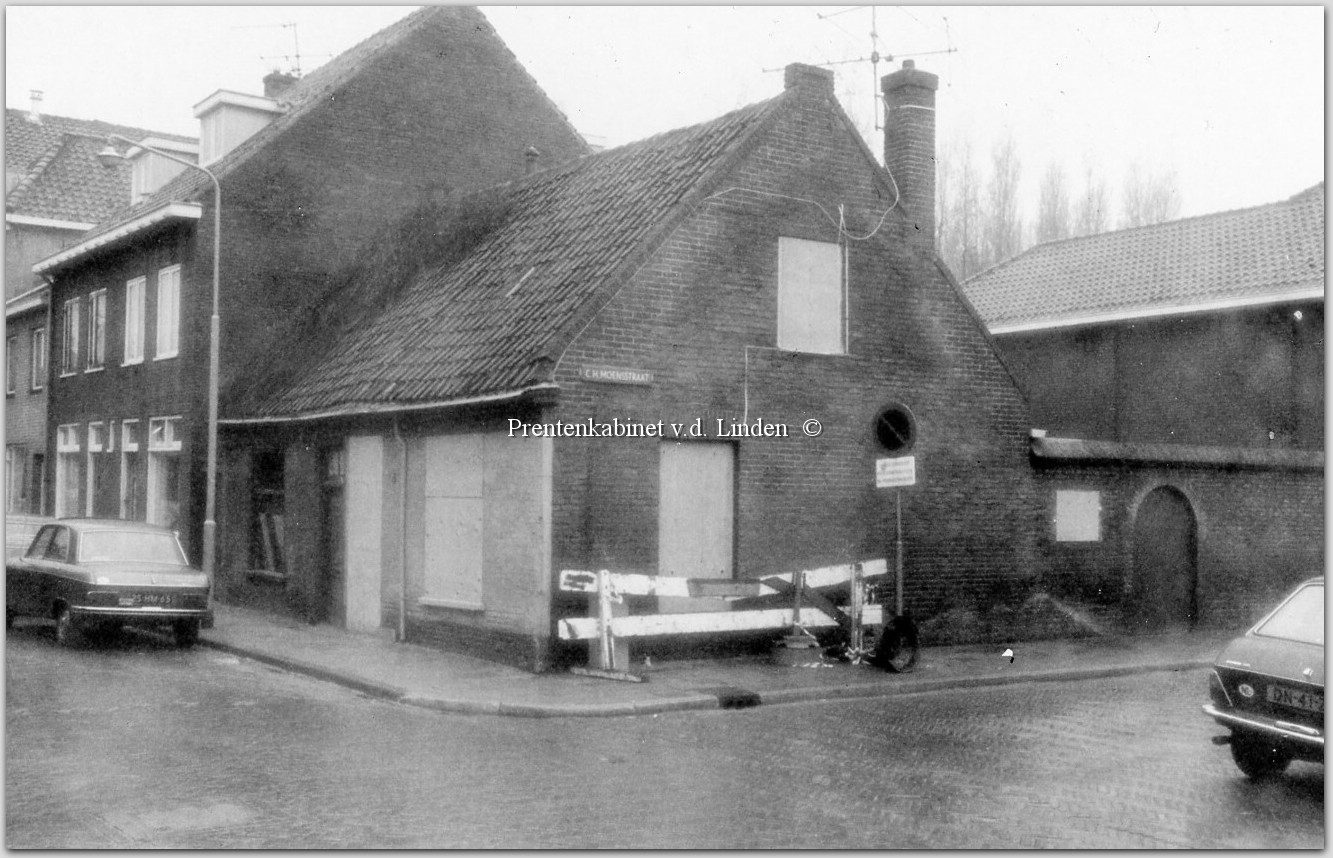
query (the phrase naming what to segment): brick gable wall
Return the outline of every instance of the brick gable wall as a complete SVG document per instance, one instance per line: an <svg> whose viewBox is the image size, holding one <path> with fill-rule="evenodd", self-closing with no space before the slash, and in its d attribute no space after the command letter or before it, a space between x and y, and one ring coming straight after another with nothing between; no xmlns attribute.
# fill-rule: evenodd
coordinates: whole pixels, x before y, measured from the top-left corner
<svg viewBox="0 0 1333 858"><path fill-rule="evenodd" d="M1023 574L1031 558L1033 496L1027 460L1025 404L976 323L938 270L921 256L904 251L907 231L893 212L872 240L851 243L850 355L826 356L779 351L775 347L778 237L837 241L836 225L808 199L819 202L833 219L843 203L850 233L871 234L889 202L850 131L825 103L807 99L784 114L709 201L702 203L563 355L557 374L562 399L547 419L691 422L700 417L716 436L715 421L765 420L787 425L790 437L736 439L736 575L741 577L892 554L893 495L874 488L874 461L881 454L870 433L875 412L890 400L906 401L919 418L918 487L903 490L908 607L929 612L952 592ZM658 440L638 439L557 439L555 453L554 568L605 568L657 572ZM606 365L652 372L649 386L606 384L582 379L582 367ZM804 437L801 423L812 417L823 424L819 438Z"/></svg>

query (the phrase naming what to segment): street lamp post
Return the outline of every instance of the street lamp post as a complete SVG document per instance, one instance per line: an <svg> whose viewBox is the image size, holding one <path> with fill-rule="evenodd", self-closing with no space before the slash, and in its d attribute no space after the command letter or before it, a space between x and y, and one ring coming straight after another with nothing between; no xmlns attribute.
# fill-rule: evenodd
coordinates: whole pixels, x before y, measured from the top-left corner
<svg viewBox="0 0 1333 858"><path fill-rule="evenodd" d="M214 192L214 205L212 277L212 310L210 319L207 442L205 519L203 525L202 568L212 583L216 562L216 504L219 377L219 345L220 333L219 306L221 189L217 177L203 166L172 154L117 134L109 134L107 146L97 156L100 163L108 167L124 161L125 157L112 145L112 141L119 141L144 150L204 173L212 183Z"/></svg>

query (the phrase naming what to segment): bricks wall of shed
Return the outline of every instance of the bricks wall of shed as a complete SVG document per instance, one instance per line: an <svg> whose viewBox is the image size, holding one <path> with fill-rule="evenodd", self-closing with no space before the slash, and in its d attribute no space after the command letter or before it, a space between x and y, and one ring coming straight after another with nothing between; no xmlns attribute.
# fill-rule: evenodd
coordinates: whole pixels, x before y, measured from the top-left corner
<svg viewBox="0 0 1333 858"><path fill-rule="evenodd" d="M809 103L774 126L718 191L695 211L570 347L559 364L560 404L547 419L690 423L700 417L716 436L716 421L764 420L786 425L789 438L736 438L736 577L745 577L892 554L893 492L874 488L874 462L881 454L871 434L876 411L891 400L907 403L919 420L918 486L902 490L908 608L927 613L955 594L1028 574L1035 509L1026 438L1029 427L1025 404L973 318L937 268L906 249L904 225L894 211L880 221L893 195L874 183L865 155L831 109ZM656 572L659 446L657 439L579 439L557 439L555 450L554 567ZM874 238L852 243L850 263L850 354L835 357L776 350L778 237L834 242L840 204L852 234ZM586 365L606 365L652 372L649 387L592 382L579 377ZM824 426L818 438L802 435L802 422L813 417Z"/></svg>
<svg viewBox="0 0 1333 858"><path fill-rule="evenodd" d="M1046 463L1036 469L1037 493L1043 516L1037 544L1043 584L1049 591L1124 610L1132 618L1134 606L1127 599L1133 573L1135 510L1147 493L1164 486L1178 489L1188 501L1197 520L1198 622L1202 627L1241 628L1253 621L1294 583L1322 572L1324 565L1324 480L1322 471L1246 468L1219 468ZM1102 537L1098 542L1055 542L1055 493L1062 489L1101 491Z"/></svg>

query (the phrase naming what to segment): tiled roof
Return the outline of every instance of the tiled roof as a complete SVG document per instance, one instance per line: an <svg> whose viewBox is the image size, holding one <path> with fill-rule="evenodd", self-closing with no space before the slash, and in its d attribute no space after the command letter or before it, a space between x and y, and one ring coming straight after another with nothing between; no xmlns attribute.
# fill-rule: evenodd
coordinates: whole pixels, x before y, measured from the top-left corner
<svg viewBox="0 0 1333 858"><path fill-rule="evenodd" d="M263 399L252 417L275 418L393 409L502 394L549 382L563 336L582 321L633 269L689 208L724 173L753 131L778 109L784 95L701 124L600 153L529 176L502 189L507 210L501 223L458 262L418 274L388 309L332 345L293 382Z"/></svg>
<svg viewBox="0 0 1333 858"><path fill-rule="evenodd" d="M1324 245L1324 191L1323 182L1287 200L1272 204L1039 245L965 282L963 287L992 332L1051 327L1279 300L1296 293L1322 292L1325 274Z"/></svg>
<svg viewBox="0 0 1333 858"><path fill-rule="evenodd" d="M481 12L476 7L442 5L422 7L332 59L298 80L276 100L283 111L267 125L207 168L220 179L233 171L251 156L350 81L372 61L422 28L430 26L441 27L463 41L474 31L484 31L503 44ZM211 181L197 170L185 170L140 203L116 213L112 219L85 235L85 239L95 238L98 234L111 231L168 202L188 200L211 187Z"/></svg>
<svg viewBox="0 0 1333 858"><path fill-rule="evenodd" d="M82 223L97 223L125 205L130 196L130 167L126 165L108 169L102 166L94 157L106 143L106 135L113 133L136 139L155 137L193 143L191 138L99 121L44 115L36 122L29 120L27 110L5 109L5 168L8 175L16 178L16 184L6 196L6 211L11 214Z"/></svg>

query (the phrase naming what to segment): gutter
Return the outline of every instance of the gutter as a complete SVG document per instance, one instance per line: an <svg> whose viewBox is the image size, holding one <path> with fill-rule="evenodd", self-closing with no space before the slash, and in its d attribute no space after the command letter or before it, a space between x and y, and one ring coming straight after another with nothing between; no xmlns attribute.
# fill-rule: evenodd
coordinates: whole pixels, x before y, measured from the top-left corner
<svg viewBox="0 0 1333 858"><path fill-rule="evenodd" d="M47 274L57 268L76 261L94 251L143 232L152 227L170 220L199 220L202 215L202 205L195 203L171 202L79 243L37 263L31 268L34 274Z"/></svg>
<svg viewBox="0 0 1333 858"><path fill-rule="evenodd" d="M546 382L517 390L480 396L423 403L404 404L386 403L379 404L349 405L312 413L267 417L229 418L219 420L220 424L231 426L259 426L303 423L336 418L389 415L507 402L523 398L531 394L546 391L559 392L559 385L553 382Z"/></svg>

